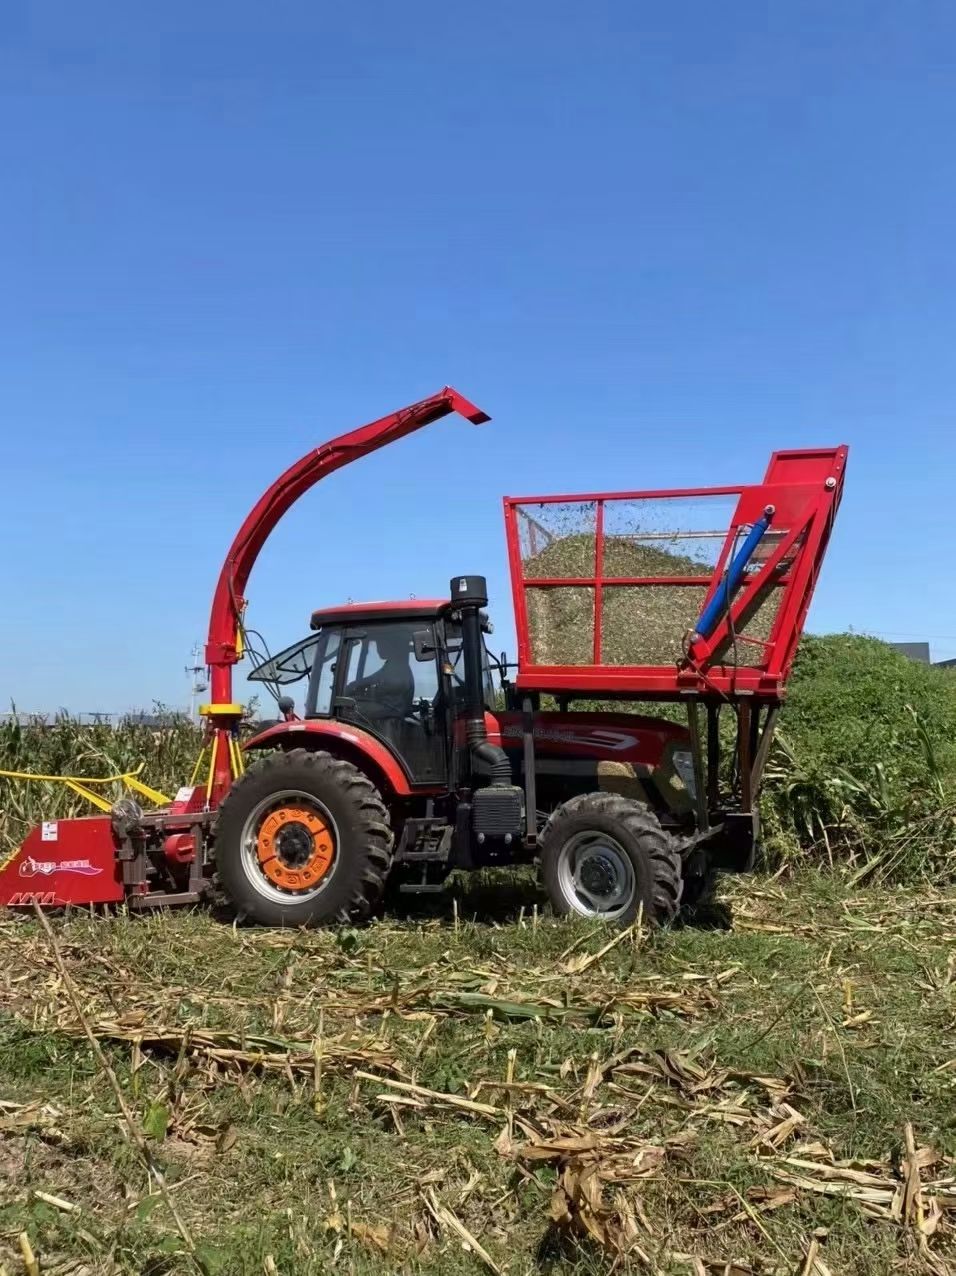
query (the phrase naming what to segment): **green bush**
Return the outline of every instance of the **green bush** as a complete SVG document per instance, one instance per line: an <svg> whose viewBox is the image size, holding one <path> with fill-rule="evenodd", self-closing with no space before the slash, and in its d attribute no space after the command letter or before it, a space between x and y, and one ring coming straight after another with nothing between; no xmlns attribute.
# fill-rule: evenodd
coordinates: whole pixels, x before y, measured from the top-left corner
<svg viewBox="0 0 956 1276"><path fill-rule="evenodd" d="M860 876L956 875L956 679L952 672L913 662L883 642L855 635L807 636L802 641L780 723L778 742L767 775L764 806L768 848L772 856L821 855L832 863L845 860L858 867Z"/></svg>

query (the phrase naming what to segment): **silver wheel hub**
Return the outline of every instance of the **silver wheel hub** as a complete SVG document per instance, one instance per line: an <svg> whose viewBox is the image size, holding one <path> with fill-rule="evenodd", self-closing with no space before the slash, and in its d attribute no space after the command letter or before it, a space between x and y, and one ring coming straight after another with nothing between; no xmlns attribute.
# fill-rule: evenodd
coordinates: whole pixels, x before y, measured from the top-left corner
<svg viewBox="0 0 956 1276"><path fill-rule="evenodd" d="M572 836L559 853L558 878L564 899L570 908L579 914L613 920L625 913L632 905L637 886L633 864L621 845L610 835L596 831L587 831Z"/></svg>

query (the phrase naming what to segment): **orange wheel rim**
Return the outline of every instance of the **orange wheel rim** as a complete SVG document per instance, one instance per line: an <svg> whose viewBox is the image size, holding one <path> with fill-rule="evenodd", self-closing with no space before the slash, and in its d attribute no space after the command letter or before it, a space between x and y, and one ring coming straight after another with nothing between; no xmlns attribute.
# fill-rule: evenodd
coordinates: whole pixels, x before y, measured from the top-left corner
<svg viewBox="0 0 956 1276"><path fill-rule="evenodd" d="M256 843L257 856L261 870L268 880L281 889L294 892L312 889L320 883L331 867L335 852L334 838L327 824L315 810L305 805L285 805L269 813L259 827Z"/></svg>

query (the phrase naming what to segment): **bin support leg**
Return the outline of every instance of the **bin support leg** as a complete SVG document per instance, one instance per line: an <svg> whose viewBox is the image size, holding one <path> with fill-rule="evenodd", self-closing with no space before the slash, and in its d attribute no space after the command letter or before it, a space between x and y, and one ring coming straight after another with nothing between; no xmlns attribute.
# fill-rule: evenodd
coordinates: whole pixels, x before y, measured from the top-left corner
<svg viewBox="0 0 956 1276"><path fill-rule="evenodd" d="M740 781L741 809L745 812L751 812L753 804L753 781L751 748L752 706L750 698L742 697L739 705L737 749Z"/></svg>
<svg viewBox="0 0 956 1276"><path fill-rule="evenodd" d="M709 810L717 810L720 805L720 749L719 722L720 706L718 702L708 701L707 706L707 802Z"/></svg>
<svg viewBox="0 0 956 1276"><path fill-rule="evenodd" d="M536 769L534 735L534 712L533 703L530 697L525 696L522 701L522 721L526 819L526 837L529 844L535 844L537 836L536 781Z"/></svg>
<svg viewBox="0 0 956 1276"><path fill-rule="evenodd" d="M704 832L709 826L708 799L705 782L699 712L699 705L697 699L688 699L686 707L695 781L695 800L697 811L698 832Z"/></svg>

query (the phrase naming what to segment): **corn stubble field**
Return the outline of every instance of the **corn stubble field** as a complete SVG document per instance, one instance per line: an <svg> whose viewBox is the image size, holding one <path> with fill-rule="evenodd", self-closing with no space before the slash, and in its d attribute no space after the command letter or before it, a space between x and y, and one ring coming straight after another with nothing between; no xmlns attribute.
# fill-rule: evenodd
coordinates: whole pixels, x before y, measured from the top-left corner
<svg viewBox="0 0 956 1276"><path fill-rule="evenodd" d="M953 791L956 703L952 678L909 664L872 640L846 637L805 641L765 801L767 844L762 873L726 883L711 922L654 934L551 919L532 876L455 881L441 906L378 920L365 929L302 933L252 930L200 911L116 917L0 917L0 1268L14 1273L510 1273L872 1274L956 1272L956 863ZM147 758L152 781L173 786L187 771L195 740L186 727L154 737L58 725L46 730L3 729L0 767L59 770L101 773ZM66 814L67 798L6 784L0 791L2 851L40 814Z"/></svg>

